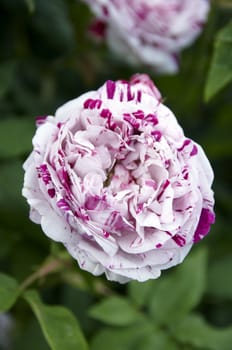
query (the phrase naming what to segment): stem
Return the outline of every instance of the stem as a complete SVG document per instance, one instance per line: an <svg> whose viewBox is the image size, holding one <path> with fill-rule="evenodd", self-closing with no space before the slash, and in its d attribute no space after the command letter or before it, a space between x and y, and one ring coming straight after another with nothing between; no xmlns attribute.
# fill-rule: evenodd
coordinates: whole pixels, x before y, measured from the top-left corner
<svg viewBox="0 0 232 350"><path fill-rule="evenodd" d="M36 281L48 275L56 272L60 270L66 266L68 261L64 259L58 258L56 257L51 260L47 261L36 271L30 275L21 283L20 287L19 287L21 291L23 291Z"/></svg>
<svg viewBox="0 0 232 350"><path fill-rule="evenodd" d="M115 295L115 292L110 289L107 285L105 285L103 281L98 280L94 280L92 284L89 285L83 277L82 275L77 272L73 272L70 268L67 270L64 268L70 267L71 257L67 255L62 254L62 257L50 257L39 267L37 271L36 271L30 275L23 281L19 287L21 293L24 291L35 282L49 275L54 273L61 272L60 275L61 281L68 283L68 284L80 289L90 291L88 292L93 292L99 295L108 296Z"/></svg>

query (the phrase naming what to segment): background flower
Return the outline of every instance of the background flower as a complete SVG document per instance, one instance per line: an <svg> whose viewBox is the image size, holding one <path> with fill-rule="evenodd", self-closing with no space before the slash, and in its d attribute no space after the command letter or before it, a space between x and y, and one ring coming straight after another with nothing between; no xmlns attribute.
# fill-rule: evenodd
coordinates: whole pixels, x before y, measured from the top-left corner
<svg viewBox="0 0 232 350"><path fill-rule="evenodd" d="M174 73L178 70L179 52L184 48L190 45L200 33L209 11L209 0L198 0L194 1L188 0L117 0L84 0L91 8L98 19L91 26L91 30L96 36L105 37L110 48L122 57L132 63L142 63L153 67L157 72L164 73Z"/></svg>
<svg viewBox="0 0 232 350"><path fill-rule="evenodd" d="M213 206L214 202L211 187L213 175L210 165L200 146L185 136L174 115L161 101L161 95L147 75L134 75L130 81L107 81L99 90L89 92L59 108L54 117L41 117L37 119L38 128L33 141L34 149L24 165L25 175L23 194L27 199L31 207L31 220L41 224L43 230L50 238L63 243L71 254L79 263L80 267L97 275L105 273L108 279L124 282L132 278L141 281L159 277L161 271L181 262L189 251L193 243L198 241L205 236L214 220Z"/></svg>

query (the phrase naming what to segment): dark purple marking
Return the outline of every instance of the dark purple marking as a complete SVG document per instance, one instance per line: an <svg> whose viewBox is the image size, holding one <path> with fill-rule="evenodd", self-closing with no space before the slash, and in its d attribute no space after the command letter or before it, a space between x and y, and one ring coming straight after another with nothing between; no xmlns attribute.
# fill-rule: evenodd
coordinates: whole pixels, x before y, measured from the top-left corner
<svg viewBox="0 0 232 350"><path fill-rule="evenodd" d="M94 108L99 109L101 107L102 101L99 99L87 99L84 103L84 108L87 109L96 109Z"/></svg>
<svg viewBox="0 0 232 350"><path fill-rule="evenodd" d="M45 122L47 118L47 116L37 116L36 119L36 125L37 127L45 123Z"/></svg>
<svg viewBox="0 0 232 350"><path fill-rule="evenodd" d="M180 59L178 54L176 53L172 53L171 55L173 59L173 60L176 64L178 67L180 63Z"/></svg>
<svg viewBox="0 0 232 350"><path fill-rule="evenodd" d="M160 243L156 244L156 248L158 248L158 249L162 247L162 245L163 244Z"/></svg>
<svg viewBox="0 0 232 350"><path fill-rule="evenodd" d="M134 99L134 96L131 91L131 87L128 83L127 85L127 100L130 101Z"/></svg>
<svg viewBox="0 0 232 350"><path fill-rule="evenodd" d="M169 231L165 231L165 233L171 237L172 237L172 235Z"/></svg>
<svg viewBox="0 0 232 350"><path fill-rule="evenodd" d="M52 198L56 197L55 196L55 192L56 193L54 188L49 188L51 189L47 189L49 190L47 191L49 196Z"/></svg>
<svg viewBox="0 0 232 350"><path fill-rule="evenodd" d="M105 37L106 33L106 23L103 21L99 20L95 20L92 24L90 24L89 28L89 32L99 39L103 39Z"/></svg>
<svg viewBox="0 0 232 350"><path fill-rule="evenodd" d="M124 94L122 89L120 92L120 102L122 102L124 98Z"/></svg>
<svg viewBox="0 0 232 350"><path fill-rule="evenodd" d="M200 241L203 237L207 235L210 229L210 225L214 223L215 221L215 213L210 210L206 208L203 208L201 212L201 213L198 225L193 238L193 242L196 243Z"/></svg>
<svg viewBox="0 0 232 350"><path fill-rule="evenodd" d="M85 222L88 221L89 221L89 217L87 213L86 213L84 208L80 208L78 212L75 212L75 216Z"/></svg>
<svg viewBox="0 0 232 350"><path fill-rule="evenodd" d="M65 154L61 148L60 150L59 148L58 153L61 158L65 157ZM59 159L60 159L60 158L59 157ZM63 163L62 162L62 164L63 164Z"/></svg>
<svg viewBox="0 0 232 350"><path fill-rule="evenodd" d="M57 124L57 128L60 129L63 124L64 123L58 122Z"/></svg>
<svg viewBox="0 0 232 350"><path fill-rule="evenodd" d="M144 207L144 203L140 203L137 205L136 214L139 214L141 211L142 213L142 211Z"/></svg>
<svg viewBox="0 0 232 350"><path fill-rule="evenodd" d="M184 237L180 235L176 234L176 235L172 237L172 238L178 246L183 247L186 243L186 241Z"/></svg>
<svg viewBox="0 0 232 350"><path fill-rule="evenodd" d="M204 25L204 22L202 21L195 21L197 22L193 23L193 27L192 25L193 29L199 29L200 28L201 30Z"/></svg>
<svg viewBox="0 0 232 350"><path fill-rule="evenodd" d="M150 7L145 4L143 5L142 3L141 8L142 9L138 9L136 12L136 14L141 21L146 21L148 15L150 11Z"/></svg>
<svg viewBox="0 0 232 350"><path fill-rule="evenodd" d="M186 139L183 143L183 145L179 148L176 150L181 151L192 142L191 141L190 139Z"/></svg>
<svg viewBox="0 0 232 350"><path fill-rule="evenodd" d="M63 186L67 189L69 189L70 185L70 179L68 174L65 168L63 167L61 168L57 171L57 173L59 178Z"/></svg>
<svg viewBox="0 0 232 350"><path fill-rule="evenodd" d="M141 90L138 90L137 93L137 102L141 103L139 102L141 102L142 94Z"/></svg>
<svg viewBox="0 0 232 350"><path fill-rule="evenodd" d="M138 119L142 119L140 120L144 119L144 112L142 110L138 110L138 111L131 113Z"/></svg>
<svg viewBox="0 0 232 350"><path fill-rule="evenodd" d="M170 159L166 160L165 160L164 164L166 169L168 169L170 167L171 163Z"/></svg>
<svg viewBox="0 0 232 350"><path fill-rule="evenodd" d="M114 81L108 80L106 83L106 87L107 95L108 99L113 99L115 92L116 87L116 83Z"/></svg>
<svg viewBox="0 0 232 350"><path fill-rule="evenodd" d="M102 109L101 113L100 111L100 116L107 119L111 117L112 115L112 114L109 109Z"/></svg>
<svg viewBox="0 0 232 350"><path fill-rule="evenodd" d="M105 238L108 238L110 235L110 233L104 230L103 229L103 234Z"/></svg>
<svg viewBox="0 0 232 350"><path fill-rule="evenodd" d="M71 210L69 205L64 199L63 197L62 199L61 199L56 203L58 207L59 208L64 211L68 211Z"/></svg>
<svg viewBox="0 0 232 350"><path fill-rule="evenodd" d="M192 150L190 154L190 156L193 156L197 154L198 152L197 146L194 144Z"/></svg>
<svg viewBox="0 0 232 350"><path fill-rule="evenodd" d="M151 135L154 136L155 140L158 142L159 142L162 136L162 133L160 131L156 130L154 131L153 132L152 130Z"/></svg>
<svg viewBox="0 0 232 350"><path fill-rule="evenodd" d="M166 180L161 191L157 197L157 201L159 201L164 192L168 186L169 186L170 182L169 180Z"/></svg>
<svg viewBox="0 0 232 350"><path fill-rule="evenodd" d="M40 166L36 168L38 173L38 177L42 179L46 186L47 185L51 182L51 177L46 164L41 164Z"/></svg>
<svg viewBox="0 0 232 350"><path fill-rule="evenodd" d="M109 14L109 13L108 9L106 5L102 5L102 12L104 16L105 14L106 18Z"/></svg>
<svg viewBox="0 0 232 350"><path fill-rule="evenodd" d="M182 171L183 176L184 180L187 180L189 178L189 174L187 169L185 167Z"/></svg>
<svg viewBox="0 0 232 350"><path fill-rule="evenodd" d="M101 197L97 196L98 195L94 195L92 196L88 196L85 202L85 208L88 210L94 210L98 205L101 200Z"/></svg>
<svg viewBox="0 0 232 350"><path fill-rule="evenodd" d="M158 120L156 116L157 115L151 114L149 114L145 117L146 121L150 122L154 125L158 124Z"/></svg>
<svg viewBox="0 0 232 350"><path fill-rule="evenodd" d="M100 116L103 118L107 119L107 127L112 130L114 130L116 127L116 123L112 122L112 114L109 109L104 109L100 112Z"/></svg>
<svg viewBox="0 0 232 350"><path fill-rule="evenodd" d="M138 129L140 125L140 123L133 117L128 113L124 113L123 115L123 119L129 123L133 128Z"/></svg>

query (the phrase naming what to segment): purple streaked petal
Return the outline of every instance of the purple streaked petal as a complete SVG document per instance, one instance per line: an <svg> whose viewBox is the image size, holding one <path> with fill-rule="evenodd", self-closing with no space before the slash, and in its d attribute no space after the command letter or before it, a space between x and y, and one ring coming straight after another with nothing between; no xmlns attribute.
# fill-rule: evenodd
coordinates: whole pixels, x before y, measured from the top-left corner
<svg viewBox="0 0 232 350"><path fill-rule="evenodd" d="M193 238L193 242L196 243L200 241L203 237L207 235L210 229L211 223L212 225L215 221L215 215L210 209L204 208L203 208L201 212L200 219L196 230Z"/></svg>

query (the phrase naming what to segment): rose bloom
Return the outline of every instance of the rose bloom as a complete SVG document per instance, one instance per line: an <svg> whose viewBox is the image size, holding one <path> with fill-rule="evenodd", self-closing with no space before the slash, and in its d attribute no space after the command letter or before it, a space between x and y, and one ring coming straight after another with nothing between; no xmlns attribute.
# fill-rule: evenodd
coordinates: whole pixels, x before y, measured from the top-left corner
<svg viewBox="0 0 232 350"><path fill-rule="evenodd" d="M164 73L175 73L178 69L178 54L180 50L190 45L200 33L209 11L209 0L82 0L89 5L98 19L91 26L91 30L97 37L106 37L106 41L113 51L124 57L131 63L141 63L153 67L157 72Z"/></svg>
<svg viewBox="0 0 232 350"><path fill-rule="evenodd" d="M182 262L193 244L199 241L207 234L214 219L213 205L214 201L211 186L213 179L213 173L209 163L201 147L190 139L186 138L174 115L161 101L161 95L148 76L136 74L130 81L107 81L99 90L89 92L67 103L56 111L55 116L39 117L37 120L38 128L33 139L34 149L24 164L25 174L23 193L31 207L30 216L31 220L40 224L46 235L56 241L62 242L69 252L78 262L81 268L97 275L105 273L108 279L123 282L133 279L143 281L159 277L162 270L173 266Z"/></svg>

